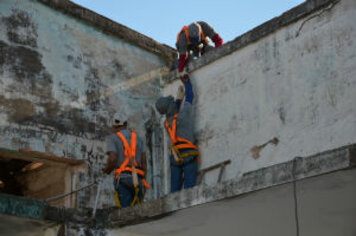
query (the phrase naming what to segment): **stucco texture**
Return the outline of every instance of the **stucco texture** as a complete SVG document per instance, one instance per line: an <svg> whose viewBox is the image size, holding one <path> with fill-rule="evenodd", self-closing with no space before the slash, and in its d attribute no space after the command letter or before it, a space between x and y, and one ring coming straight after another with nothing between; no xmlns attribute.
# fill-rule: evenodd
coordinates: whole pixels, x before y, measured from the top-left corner
<svg viewBox="0 0 356 236"><path fill-rule="evenodd" d="M356 48L354 43L356 36L355 24L356 2L349 0L344 0L328 5L313 13L226 56L212 62L193 71L191 76L196 96L195 109L196 136L201 153L201 169L228 159L233 161L227 168L223 179L239 178L243 173L290 160L299 156L303 157L356 142L356 112L354 102L356 98ZM259 157L253 158L252 148L263 144L276 137L280 141L275 145L270 143L259 149ZM174 94L179 82L166 83L164 94ZM205 179L207 184L215 184L218 177L218 171L206 174ZM220 53L218 48L215 53Z"/></svg>
<svg viewBox="0 0 356 236"><path fill-rule="evenodd" d="M88 160L89 174L81 176L80 181L81 186L91 182L94 177L98 176L105 161L105 137L108 133L112 114L116 112L121 112L126 115L130 125L145 139L147 134L145 125L151 118L153 103L159 93L160 69L166 67L166 62L158 56L132 44L110 35L77 19L64 14L34 0L28 1L20 1L3 0L0 5L0 146L11 149L26 148L61 156ZM107 178L104 196L110 196L109 200L103 199L103 204L107 206L114 205L112 185L112 178ZM95 193L95 189L80 193L82 197L81 206L89 206Z"/></svg>

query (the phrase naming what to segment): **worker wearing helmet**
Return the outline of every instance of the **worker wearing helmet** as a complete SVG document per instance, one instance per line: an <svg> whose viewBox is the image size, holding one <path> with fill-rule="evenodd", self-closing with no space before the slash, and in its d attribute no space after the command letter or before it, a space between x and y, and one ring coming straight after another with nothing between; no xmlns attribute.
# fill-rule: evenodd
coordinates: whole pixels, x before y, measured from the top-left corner
<svg viewBox="0 0 356 236"><path fill-rule="evenodd" d="M193 23L188 26L184 26L177 36L177 41L176 45L179 55L178 67L178 71L181 77L184 77L186 73L184 69L189 59L193 57L198 57L206 52L212 48L212 47L209 43L208 37L214 42L216 48L223 44L223 40L218 33L216 33L214 29L207 23L203 21L199 21Z"/></svg>
<svg viewBox="0 0 356 236"><path fill-rule="evenodd" d="M109 156L107 166L102 169L104 173L109 174L114 170L115 178L114 182L115 190L115 198L117 206L122 207L134 206L135 205L142 202L144 194L144 187L149 187L145 179L146 169L146 159L143 141L136 133L135 131L128 129L128 120L120 113L116 113L112 120L113 133L108 136L106 151Z"/></svg>
<svg viewBox="0 0 356 236"><path fill-rule="evenodd" d="M184 188L190 188L196 185L197 169L199 152L197 147L194 143L193 103L194 93L193 95L192 85L188 76L187 76L182 80L186 89L182 86L178 88L176 101L173 96L162 97L157 100L156 104L156 108L160 114L165 115L166 119L165 125L171 141L170 144L171 153L170 157L171 177L171 192L179 191L182 187L184 181ZM179 109L184 98L185 95L185 100L182 109Z"/></svg>

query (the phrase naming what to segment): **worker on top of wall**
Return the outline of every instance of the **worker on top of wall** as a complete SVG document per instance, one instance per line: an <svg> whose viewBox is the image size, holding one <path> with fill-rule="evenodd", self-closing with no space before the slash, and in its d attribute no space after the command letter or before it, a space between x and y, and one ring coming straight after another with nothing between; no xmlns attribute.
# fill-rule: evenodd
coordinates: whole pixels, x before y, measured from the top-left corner
<svg viewBox="0 0 356 236"><path fill-rule="evenodd" d="M160 114L164 114L166 117L165 125L171 141L170 149L171 149L170 161L171 173L171 192L179 191L182 187L183 180L184 182L184 188L188 188L196 186L197 168L199 152L197 146L193 144L194 140L193 103L194 93L193 95L192 85L188 76L181 78L185 86L185 93L183 85L178 88L176 101L173 96L163 97L159 98L156 103L156 107ZM180 109L181 104L185 96L184 108ZM184 181L183 178L183 172L184 174Z"/></svg>
<svg viewBox="0 0 356 236"><path fill-rule="evenodd" d="M112 123L113 133L107 139L107 147L106 151L109 156L107 166L102 169L104 173L109 174L114 170L115 178L114 182L115 190L115 197L117 206L124 207L132 206L142 202L144 194L145 187L149 187L145 179L146 169L146 159L143 141L140 137L138 137L135 131L128 129L128 121L120 113L116 113L113 118Z"/></svg>
<svg viewBox="0 0 356 236"><path fill-rule="evenodd" d="M223 40L218 33L216 33L214 29L207 23L203 21L199 21L193 23L188 26L184 26L177 36L177 41L176 45L179 55L178 68L178 72L182 78L186 73L184 69L186 64L191 58L198 57L213 48L209 43L208 37L214 42L216 48L223 44Z"/></svg>

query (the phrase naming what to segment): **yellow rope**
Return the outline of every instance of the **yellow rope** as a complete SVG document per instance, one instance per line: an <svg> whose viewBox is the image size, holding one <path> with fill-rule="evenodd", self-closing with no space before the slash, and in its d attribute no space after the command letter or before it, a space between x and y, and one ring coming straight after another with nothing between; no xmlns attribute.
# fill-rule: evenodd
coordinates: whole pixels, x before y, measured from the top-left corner
<svg viewBox="0 0 356 236"><path fill-rule="evenodd" d="M122 207L119 199L119 195L118 191L115 191L115 200L116 204L120 209Z"/></svg>
<svg viewBox="0 0 356 236"><path fill-rule="evenodd" d="M135 195L133 200L130 205L131 205L131 207L135 205L136 203L139 204L140 204L138 196L139 192L139 190L138 186L135 186Z"/></svg>
<svg viewBox="0 0 356 236"><path fill-rule="evenodd" d="M179 150L175 145L171 145L171 148L175 151L179 158L178 163L181 164L185 161L183 159L189 156L193 156L197 155L198 156L200 154L199 151L193 151L183 154L181 154Z"/></svg>

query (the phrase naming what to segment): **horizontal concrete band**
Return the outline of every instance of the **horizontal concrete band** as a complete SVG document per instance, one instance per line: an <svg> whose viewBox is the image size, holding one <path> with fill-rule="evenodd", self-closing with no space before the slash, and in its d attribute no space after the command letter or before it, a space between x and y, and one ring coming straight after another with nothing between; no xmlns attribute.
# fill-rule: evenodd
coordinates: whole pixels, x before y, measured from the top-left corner
<svg viewBox="0 0 356 236"><path fill-rule="evenodd" d="M345 169L354 168L356 164L356 144L354 144L307 157L297 157L290 161L261 169L244 174L241 178L226 181L216 186L197 186L191 189L168 195L166 197L131 208L126 208L121 210L117 208L103 209L98 209L95 221L90 222L93 227L110 227L114 228L126 225L138 223L164 216L178 210L202 204L233 197L274 186L290 182ZM4 194L0 194L0 214L6 214L24 217L42 219L57 222L70 222L80 224L87 224L93 209L69 209L49 206L47 202Z"/></svg>
<svg viewBox="0 0 356 236"><path fill-rule="evenodd" d="M341 0L308 0L286 12L280 16L274 18L242 35L214 50L210 51L203 56L198 59L191 62L188 66L188 71L192 72L223 57L224 57L250 44L255 42L264 37L275 32L280 29L305 17L323 8L324 8L337 3ZM163 83L170 83L178 78L175 71L174 71L163 77Z"/></svg>
<svg viewBox="0 0 356 236"><path fill-rule="evenodd" d="M351 145L332 150L323 152L315 155L303 158L297 157L290 161L264 168L244 174L241 178L229 180L213 187L201 185L191 189L168 195L164 198L141 205L132 209L114 210L107 210L106 214L107 222L111 227L116 227L129 224L138 223L147 219L162 216L178 210L202 204L216 201L237 196L251 192L286 183L295 181L336 171L355 167L356 163L356 144Z"/></svg>
<svg viewBox="0 0 356 236"><path fill-rule="evenodd" d="M49 206L47 202L34 199L5 194L0 194L0 214L5 214L19 216L32 218L43 219L45 218L44 212L45 208Z"/></svg>

